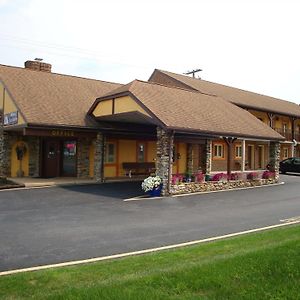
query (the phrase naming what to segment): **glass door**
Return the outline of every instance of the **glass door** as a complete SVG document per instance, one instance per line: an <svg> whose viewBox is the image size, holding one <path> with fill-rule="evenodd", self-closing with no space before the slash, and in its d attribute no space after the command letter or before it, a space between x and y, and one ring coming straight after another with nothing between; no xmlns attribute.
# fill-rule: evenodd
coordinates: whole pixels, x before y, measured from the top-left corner
<svg viewBox="0 0 300 300"><path fill-rule="evenodd" d="M63 141L63 146L62 165L62 175L65 176L76 176L77 172L76 170L77 164L77 155L76 157L77 150L77 145L76 141L72 140L66 140L68 141Z"/></svg>

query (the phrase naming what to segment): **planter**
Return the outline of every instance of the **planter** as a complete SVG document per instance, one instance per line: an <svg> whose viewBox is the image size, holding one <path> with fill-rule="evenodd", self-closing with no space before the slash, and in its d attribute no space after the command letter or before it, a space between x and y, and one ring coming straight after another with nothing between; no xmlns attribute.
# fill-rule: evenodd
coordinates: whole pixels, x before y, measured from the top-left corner
<svg viewBox="0 0 300 300"><path fill-rule="evenodd" d="M159 197L161 193L161 189L160 188L156 188L158 189L155 189L148 191L149 196L152 197Z"/></svg>

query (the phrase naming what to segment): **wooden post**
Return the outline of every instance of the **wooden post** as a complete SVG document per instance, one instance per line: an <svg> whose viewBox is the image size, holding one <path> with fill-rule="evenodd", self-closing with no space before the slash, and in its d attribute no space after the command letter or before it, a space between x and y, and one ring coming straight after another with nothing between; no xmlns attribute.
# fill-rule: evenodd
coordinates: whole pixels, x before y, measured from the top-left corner
<svg viewBox="0 0 300 300"><path fill-rule="evenodd" d="M267 113L267 114L269 118L269 124L272 129L274 129L273 118L274 120L274 114L272 113Z"/></svg>
<svg viewBox="0 0 300 300"><path fill-rule="evenodd" d="M227 179L230 180L231 174L231 170L232 154L232 145L236 139L237 138L227 137L223 137L223 138L227 145Z"/></svg>
<svg viewBox="0 0 300 300"><path fill-rule="evenodd" d="M242 143L242 156L241 167L241 171L244 172L245 170L245 155L246 157L245 150L246 147L245 146L245 141L243 138Z"/></svg>

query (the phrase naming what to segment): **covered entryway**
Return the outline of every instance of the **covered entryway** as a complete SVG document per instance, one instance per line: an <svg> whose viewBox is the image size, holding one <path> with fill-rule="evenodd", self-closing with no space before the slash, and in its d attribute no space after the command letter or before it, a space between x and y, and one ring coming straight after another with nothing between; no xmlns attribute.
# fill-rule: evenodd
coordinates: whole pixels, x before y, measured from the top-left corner
<svg viewBox="0 0 300 300"><path fill-rule="evenodd" d="M60 139L44 139L42 145L42 177L48 178L53 177L58 177L62 176L69 177L73 177L77 175L76 169L77 163L77 141L73 139L62 140Z"/></svg>

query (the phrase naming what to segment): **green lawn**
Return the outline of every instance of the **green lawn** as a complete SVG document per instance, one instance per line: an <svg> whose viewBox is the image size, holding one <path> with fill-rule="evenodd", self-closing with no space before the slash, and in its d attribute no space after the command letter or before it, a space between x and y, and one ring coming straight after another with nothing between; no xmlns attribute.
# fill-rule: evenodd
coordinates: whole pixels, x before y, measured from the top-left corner
<svg viewBox="0 0 300 300"><path fill-rule="evenodd" d="M25 298L42 299L154 299L268 299L300 299L300 226L290 226L288 227L200 245L121 259L71 267L59 268L0 277L0 299L21 299Z"/></svg>

